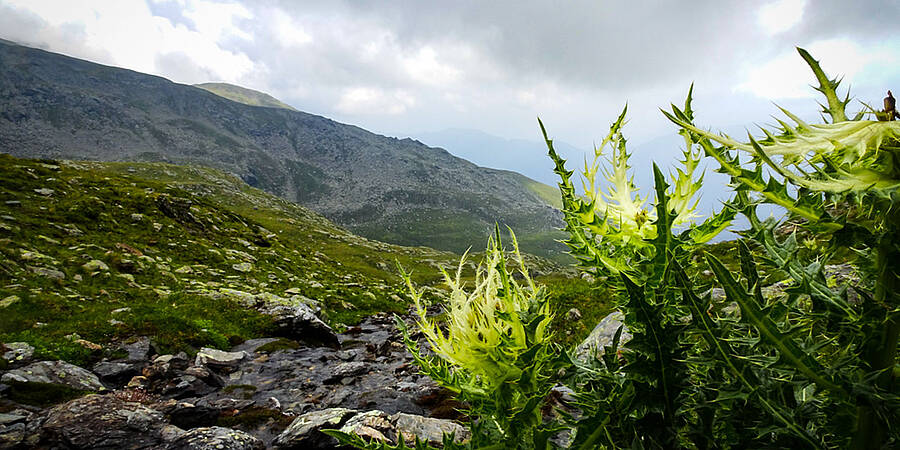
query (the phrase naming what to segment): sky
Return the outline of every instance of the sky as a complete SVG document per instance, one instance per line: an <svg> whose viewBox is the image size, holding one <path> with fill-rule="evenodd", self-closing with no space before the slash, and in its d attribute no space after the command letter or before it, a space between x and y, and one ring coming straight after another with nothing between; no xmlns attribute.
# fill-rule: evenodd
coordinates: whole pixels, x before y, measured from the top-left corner
<svg viewBox="0 0 900 450"><path fill-rule="evenodd" d="M627 103L630 116L624 133L632 144L655 143L676 130L658 111L672 103L680 104L693 81L697 123L708 128L742 132L746 127L773 122L777 103L812 121L818 118L813 78L794 49L799 46L811 51L830 75L841 76L854 97L878 106L888 89L900 90L900 0L644 1L381 1L57 0L0 0L0 37L100 63L158 75L180 83L227 82L266 92L298 109L362 127L378 133L402 137L453 128L477 130L507 139L539 140L538 116L543 120L553 138L590 150ZM645 145L650 158L674 158L678 150Z"/></svg>

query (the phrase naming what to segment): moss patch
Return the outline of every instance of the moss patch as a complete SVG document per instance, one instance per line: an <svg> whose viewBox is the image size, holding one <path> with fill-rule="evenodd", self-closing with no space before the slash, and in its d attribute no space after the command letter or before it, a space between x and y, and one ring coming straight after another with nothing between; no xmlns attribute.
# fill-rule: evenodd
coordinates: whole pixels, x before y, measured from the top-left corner
<svg viewBox="0 0 900 450"><path fill-rule="evenodd" d="M7 394L10 399L14 402L33 406L46 407L61 403L92 393L91 391L80 390L57 384L33 382L25 383L13 382Z"/></svg>

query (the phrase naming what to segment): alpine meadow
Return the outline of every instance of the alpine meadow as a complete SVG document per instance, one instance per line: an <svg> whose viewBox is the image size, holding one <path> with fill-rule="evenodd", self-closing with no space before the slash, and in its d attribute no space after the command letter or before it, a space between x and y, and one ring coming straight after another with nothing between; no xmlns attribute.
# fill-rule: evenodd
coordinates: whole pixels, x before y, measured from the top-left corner
<svg viewBox="0 0 900 450"><path fill-rule="evenodd" d="M0 0L0 449L451 450L900 449L900 113L892 90L900 90L900 2L818 0L605 2L477 1L436 2L185 0Z"/></svg>

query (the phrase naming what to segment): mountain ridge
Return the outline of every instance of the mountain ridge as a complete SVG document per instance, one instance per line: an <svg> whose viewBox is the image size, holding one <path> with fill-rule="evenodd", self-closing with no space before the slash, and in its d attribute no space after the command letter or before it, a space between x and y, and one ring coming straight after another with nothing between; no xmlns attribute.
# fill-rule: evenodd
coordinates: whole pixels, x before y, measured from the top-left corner
<svg viewBox="0 0 900 450"><path fill-rule="evenodd" d="M481 168L442 149L431 148L415 140L390 138L306 112L246 106L196 87L178 84L157 76L97 64L28 47L0 44L0 79L5 87L0 94L5 106L0 113L0 148L16 156L123 161L141 161L204 165L233 173L249 184L308 207L352 231L366 237L404 245L423 245L460 252L471 246L480 246L496 222L513 227L524 243L523 250L550 257L565 257L558 229L562 224L559 212L518 177L504 171Z"/></svg>

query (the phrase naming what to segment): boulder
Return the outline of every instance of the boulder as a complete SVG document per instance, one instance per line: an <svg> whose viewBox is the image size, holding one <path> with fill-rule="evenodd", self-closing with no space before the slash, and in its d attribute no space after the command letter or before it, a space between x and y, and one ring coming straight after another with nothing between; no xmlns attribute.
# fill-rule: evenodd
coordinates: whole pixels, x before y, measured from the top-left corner
<svg viewBox="0 0 900 450"><path fill-rule="evenodd" d="M338 346L338 339L332 328L319 319L311 307L302 303L290 305L268 303L258 308L261 313L272 316L274 323L278 330L278 334L293 339L316 343L321 343L328 346Z"/></svg>
<svg viewBox="0 0 900 450"><path fill-rule="evenodd" d="M315 310L319 307L316 301L297 294L289 299L270 293L254 294L233 289L223 288L212 294L214 298L226 298L257 310L261 313L271 316L277 329L277 334L287 338L314 344L323 344L327 346L337 347L339 343L337 336L332 329L317 316Z"/></svg>
<svg viewBox="0 0 900 450"><path fill-rule="evenodd" d="M323 410L310 412L302 415L293 421L290 426L275 439L272 444L275 449L321 449L334 448L339 444L336 440L319 431L323 429L337 429L350 417L356 414L355 410L340 408L331 408Z"/></svg>
<svg viewBox="0 0 900 450"><path fill-rule="evenodd" d="M403 413L397 413L390 417L396 430L403 435L404 441L409 443L415 442L416 438L427 442L432 445L438 445L442 443L445 434L454 436L454 442L460 442L468 440L470 437L469 431L464 427L450 420L438 419Z"/></svg>
<svg viewBox="0 0 900 450"><path fill-rule="evenodd" d="M391 423L387 414L382 411L376 410L371 410L355 415L348 420L339 430L349 434L354 434L367 440L389 441L396 442L396 431Z"/></svg>
<svg viewBox="0 0 900 450"><path fill-rule="evenodd" d="M602 319L595 327L584 341L576 348L575 357L581 360L585 360L590 354L594 354L599 358L604 352L606 346L611 345L614 337L619 327L623 327L619 345L621 346L628 342L632 336L628 331L627 327L623 324L624 315L619 311L614 311Z"/></svg>
<svg viewBox="0 0 900 450"><path fill-rule="evenodd" d="M50 384L63 385L73 389L85 391L102 391L106 389L96 375L87 370L63 361L40 361L21 368L8 371L0 377L0 381L7 384L45 383Z"/></svg>
<svg viewBox="0 0 900 450"><path fill-rule="evenodd" d="M112 395L89 395L57 406L50 410L43 425L45 441L53 443L55 447L83 449L116 449L161 448L165 447L165 435L162 431L166 424L162 413L135 402L126 402Z"/></svg>
<svg viewBox="0 0 900 450"><path fill-rule="evenodd" d="M94 365L93 372L99 376L100 380L112 386L120 387L127 383L132 377L140 374L140 369L133 364L125 362L119 362L103 361Z"/></svg>
<svg viewBox="0 0 900 450"><path fill-rule="evenodd" d="M249 355L245 352L228 352L212 348L204 347L196 354L195 363L196 366L206 366L214 370L219 370L229 372L237 368L241 362L248 358Z"/></svg>
<svg viewBox="0 0 900 450"><path fill-rule="evenodd" d="M151 340L147 337L140 337L134 342L123 344L120 348L127 352L126 362L135 363L146 363L150 354L151 346Z"/></svg>
<svg viewBox="0 0 900 450"><path fill-rule="evenodd" d="M323 429L338 429L343 432L357 435L368 440L378 440L396 444L400 436L408 443L414 442L417 438L432 445L440 445L443 441L443 434L454 434L454 442L463 442L469 438L468 430L452 421L402 413L390 415L380 410L374 410L363 412L341 408L332 408L308 413L299 417L280 435L273 442L274 448L287 449L314 449L335 448L338 442L319 431Z"/></svg>
<svg viewBox="0 0 900 450"><path fill-rule="evenodd" d="M206 428L195 428L183 434L166 447L169 449L178 450L251 450L262 449L265 447L262 441L251 435L245 432L221 427L208 427Z"/></svg>

